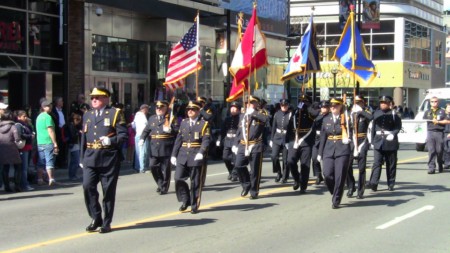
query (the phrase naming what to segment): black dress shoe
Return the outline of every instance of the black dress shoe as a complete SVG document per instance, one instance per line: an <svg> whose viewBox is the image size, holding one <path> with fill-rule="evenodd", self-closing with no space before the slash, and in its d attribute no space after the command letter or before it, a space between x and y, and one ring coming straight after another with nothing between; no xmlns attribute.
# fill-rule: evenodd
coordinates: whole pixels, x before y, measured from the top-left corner
<svg viewBox="0 0 450 253"><path fill-rule="evenodd" d="M252 200L258 199L258 195L251 195L250 198Z"/></svg>
<svg viewBox="0 0 450 253"><path fill-rule="evenodd" d="M300 192L300 194L306 194L306 189L301 189Z"/></svg>
<svg viewBox="0 0 450 253"><path fill-rule="evenodd" d="M300 187L300 183L296 181L293 186L293 190L298 190Z"/></svg>
<svg viewBox="0 0 450 253"><path fill-rule="evenodd" d="M333 202L332 207L332 209L338 209L339 207L339 205L338 204L334 204Z"/></svg>
<svg viewBox="0 0 450 253"><path fill-rule="evenodd" d="M323 180L323 178L324 177L320 176L316 178L315 185L319 185Z"/></svg>
<svg viewBox="0 0 450 253"><path fill-rule="evenodd" d="M283 179L281 182L282 184L286 184L287 183L287 179Z"/></svg>
<svg viewBox="0 0 450 253"><path fill-rule="evenodd" d="M356 190L357 189L351 188L350 188L347 193L347 197L349 197L349 198L353 197L353 195Z"/></svg>
<svg viewBox="0 0 450 253"><path fill-rule="evenodd" d="M364 199L363 194L358 194L356 198L359 199Z"/></svg>
<svg viewBox="0 0 450 253"><path fill-rule="evenodd" d="M236 182L239 181L238 177L232 177L231 180L232 182Z"/></svg>
<svg viewBox="0 0 450 253"><path fill-rule="evenodd" d="M390 191L394 191L394 187L395 186L391 185L389 186L388 187L389 192Z"/></svg>
<svg viewBox="0 0 450 253"><path fill-rule="evenodd" d="M430 171L429 169L428 174L435 174L435 171L434 170Z"/></svg>
<svg viewBox="0 0 450 253"><path fill-rule="evenodd" d="M162 189L159 193L159 195L164 195L168 193L168 191L164 191Z"/></svg>
<svg viewBox="0 0 450 253"><path fill-rule="evenodd" d="M232 179L232 175L230 173L227 178L230 182Z"/></svg>
<svg viewBox="0 0 450 253"><path fill-rule="evenodd" d="M188 208L188 204L186 203L184 203L180 206L179 211L184 211Z"/></svg>
<svg viewBox="0 0 450 253"><path fill-rule="evenodd" d="M377 185L368 184L368 186L372 191L376 192L377 190Z"/></svg>
<svg viewBox="0 0 450 253"><path fill-rule="evenodd" d="M198 209L193 209L189 212L191 212L191 214L198 214L199 213Z"/></svg>
<svg viewBox="0 0 450 253"><path fill-rule="evenodd" d="M99 233L108 233L112 231L112 229L109 225L107 226L102 226L99 231Z"/></svg>
<svg viewBox="0 0 450 253"><path fill-rule="evenodd" d="M100 226L102 226L103 221L100 219L93 219L90 224L86 227L86 231L89 232L93 232L97 230Z"/></svg>
<svg viewBox="0 0 450 253"><path fill-rule="evenodd" d="M249 189L243 189L241 193L241 196L244 197L248 195L249 191Z"/></svg>
<svg viewBox="0 0 450 253"><path fill-rule="evenodd" d="M280 175L282 174L277 174L277 177L275 178L275 182L278 182L276 183L280 182L282 176Z"/></svg>
<svg viewBox="0 0 450 253"><path fill-rule="evenodd" d="M158 187L156 190L157 193L160 193L161 191L162 190Z"/></svg>

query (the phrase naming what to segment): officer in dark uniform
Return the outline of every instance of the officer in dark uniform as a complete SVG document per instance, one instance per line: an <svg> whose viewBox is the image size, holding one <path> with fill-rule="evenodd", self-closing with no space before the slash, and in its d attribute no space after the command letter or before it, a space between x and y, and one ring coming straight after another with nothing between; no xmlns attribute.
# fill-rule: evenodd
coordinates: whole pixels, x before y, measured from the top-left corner
<svg viewBox="0 0 450 253"><path fill-rule="evenodd" d="M394 111L390 109L390 104L393 98L389 96L381 96L379 99L380 104L379 109L374 112L373 117L373 125L371 133L371 138L374 151L374 162L370 179L369 186L373 191L377 191L379 181L381 174L381 168L383 159L386 163L386 173L389 192L394 190L396 176L397 152L399 148L399 144L397 136L402 127L402 123L400 118Z"/></svg>
<svg viewBox="0 0 450 253"><path fill-rule="evenodd" d="M439 107L439 101L437 97L432 97L430 100L431 108L427 110L424 114L423 119L428 120L427 125L427 146L429 158L428 163L428 174L434 174L436 167L436 159L437 161L439 174L443 172L443 150L444 138L443 133L445 128L445 124L438 123L444 121L446 117L445 112L442 108Z"/></svg>
<svg viewBox="0 0 450 253"><path fill-rule="evenodd" d="M92 109L83 115L83 127L81 139L80 165L83 169L83 185L85 202L89 214L92 219L91 224L85 229L91 233L101 226L100 233L106 233L111 232L111 226L114 210L116 190L117 183L120 167L120 163L123 159L121 149L123 143L127 141L127 133L126 124L123 113L120 109L109 107L110 93L106 88L94 88L90 94ZM100 181L103 192L103 199L104 217L102 220L102 209L98 201L99 194L97 190L97 186Z"/></svg>
<svg viewBox="0 0 450 253"><path fill-rule="evenodd" d="M214 114L211 108L211 104L209 104L207 103L207 99L204 97L197 97L197 102L199 102L201 106L200 113L200 119L204 119L204 120L209 122L210 124L214 117Z"/></svg>
<svg viewBox="0 0 450 253"><path fill-rule="evenodd" d="M241 195L242 197L246 196L250 192L251 196L250 199L256 199L258 198L261 175L263 146L262 139L265 125L268 119L267 115L263 114L259 108L260 102L260 98L253 96L249 96L247 107L245 114L240 117L239 127L236 136L235 142L232 148L234 153L236 154L235 168L238 172L243 190L242 190ZM251 169L250 173L245 165L250 164Z"/></svg>
<svg viewBox="0 0 450 253"><path fill-rule="evenodd" d="M319 105L320 109L320 114L316 117L314 122L315 140L312 150L312 157L313 157L312 161L313 171L316 178L315 184L318 185L324 180L322 174L322 170L320 162L315 159L317 156L320 143L320 137L323 120L326 114L327 115L330 111L330 104L329 100L322 100Z"/></svg>
<svg viewBox="0 0 450 253"><path fill-rule="evenodd" d="M139 142L139 146L142 146L149 135L150 135L150 146L151 152L149 165L154 179L158 187L156 191L161 195L167 194L170 185L171 175L170 157L178 128L174 119L174 117L170 118L170 114L168 110L169 102L160 100L156 102L156 114L150 117L147 124L142 133Z"/></svg>
<svg viewBox="0 0 450 253"><path fill-rule="evenodd" d="M444 153L443 157L444 165L444 169L449 169L450 167L450 103L447 103L446 106L446 122L444 132Z"/></svg>
<svg viewBox="0 0 450 253"><path fill-rule="evenodd" d="M83 93L81 93L77 95L77 100L71 103L70 109L70 113L68 114L76 113L80 115L83 115L86 111L90 109L90 107L89 105L85 103L85 97Z"/></svg>
<svg viewBox="0 0 450 253"><path fill-rule="evenodd" d="M278 174L274 182L278 182L282 179L282 183L286 183L289 177L289 171L286 165L287 156L288 144L286 136L292 112L289 108L290 104L289 100L285 99L281 99L280 102L281 109L274 114L273 119L271 134L269 145L272 149L271 159L273 164L273 172ZM281 169L279 158L279 153L282 152L283 161L283 165Z"/></svg>
<svg viewBox="0 0 450 253"><path fill-rule="evenodd" d="M367 153L370 145L368 141L367 135L368 129L369 124L373 117L372 113L370 112L369 108L366 107L364 97L358 94L355 98L355 103L353 107L351 113L351 122L350 126L352 130L353 135L351 139L352 140L351 145L352 152L350 158L347 181L348 189L347 196L351 198L356 190L355 183L355 179L353 175L353 160L356 159L358 163L359 174L358 185L358 189L357 198L362 200L364 192L366 181L366 167Z"/></svg>
<svg viewBox="0 0 450 253"><path fill-rule="evenodd" d="M237 172L234 170L235 156L231 149L232 149L233 143L235 142L236 134L239 124L241 105L235 101L230 104L230 114L225 120L223 124L221 129L221 133L216 143L218 147L223 143L223 160L229 173L228 179L234 182L239 180L236 178L238 177Z"/></svg>
<svg viewBox="0 0 450 253"><path fill-rule="evenodd" d="M288 133L289 146L287 159L287 163L295 181L292 189L296 190L300 187L300 193L305 193L307 188L309 178L311 159L312 149L315 139L315 132L313 132L313 126L315 118L319 115L319 110L312 108L311 99L308 95L301 95L299 98L299 103L296 110L293 115ZM301 171L300 174L297 164L300 159Z"/></svg>
<svg viewBox="0 0 450 253"><path fill-rule="evenodd" d="M180 125L179 132L175 141L174 147L172 152L171 163L176 166L175 179L175 188L177 195L178 201L182 203L179 211L185 211L191 205L191 213L196 215L200 206L202 189L204 181L204 173L206 173L206 164L205 162L207 149L210 143L210 128L208 122L199 118L200 114L201 104L195 101L190 101L186 108L188 117L183 120ZM191 178L191 190L185 180Z"/></svg>
<svg viewBox="0 0 450 253"><path fill-rule="evenodd" d="M332 195L332 208L334 209L339 208L343 194L349 159L351 151L349 143L351 134L347 129L347 125L348 118L346 117L342 99L334 98L330 100L331 108L331 112L324 117L320 135L320 143L317 160L321 161L323 157L323 172L326 184L329 191Z"/></svg>

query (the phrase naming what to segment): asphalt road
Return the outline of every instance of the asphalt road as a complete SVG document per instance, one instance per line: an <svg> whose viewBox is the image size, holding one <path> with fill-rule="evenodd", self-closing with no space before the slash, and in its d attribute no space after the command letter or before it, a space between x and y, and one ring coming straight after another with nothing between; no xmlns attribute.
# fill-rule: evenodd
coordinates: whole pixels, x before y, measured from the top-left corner
<svg viewBox="0 0 450 253"><path fill-rule="evenodd" d="M426 168L426 153L419 153L410 149L402 149L399 153L399 159L396 188L394 192L387 191L384 172L377 192L366 190L365 199L360 200L344 197L340 209L331 209L331 196L323 183L319 186L309 185L307 194L301 195L292 189L292 179L286 185L274 183L270 158L264 158L260 199L254 200L240 197L241 186L226 180L227 174L223 164L216 162L208 166L208 175L202 197L202 205L199 214L179 213L173 183L168 195L160 196L155 191L156 187L150 174L134 174L128 169L123 170L119 180L116 208L113 224L114 231L108 234L88 233L83 231L90 221L85 210L81 184L65 182L53 188L43 186L32 192L10 194L0 193L0 252L227 252L409 252L450 252L450 215L449 170L441 174L428 175ZM371 168L372 158L371 151L367 167Z"/></svg>

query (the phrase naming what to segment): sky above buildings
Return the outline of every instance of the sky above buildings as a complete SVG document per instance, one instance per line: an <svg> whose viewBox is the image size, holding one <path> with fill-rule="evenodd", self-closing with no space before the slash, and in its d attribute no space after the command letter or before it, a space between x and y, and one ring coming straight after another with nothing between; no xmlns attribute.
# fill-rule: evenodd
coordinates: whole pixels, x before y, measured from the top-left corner
<svg viewBox="0 0 450 253"><path fill-rule="evenodd" d="M450 0L444 0L444 10L450 10Z"/></svg>

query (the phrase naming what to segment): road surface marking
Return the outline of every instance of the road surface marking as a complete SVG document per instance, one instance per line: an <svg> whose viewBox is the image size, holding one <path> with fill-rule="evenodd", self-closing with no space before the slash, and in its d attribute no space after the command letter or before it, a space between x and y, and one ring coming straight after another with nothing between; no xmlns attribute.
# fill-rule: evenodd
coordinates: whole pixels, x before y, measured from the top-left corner
<svg viewBox="0 0 450 253"><path fill-rule="evenodd" d="M33 244L26 245L21 247L10 249L11 250L1 251L0 253L10 253L21 252L23 251L51 245L80 238L87 236L92 236L98 233L90 233L84 232L68 236L40 242ZM143 223L162 219L179 215L184 213L177 211L156 216L150 217L140 220L122 224L113 227L113 229L129 227L137 225ZM237 197L234 198L205 205L202 206L201 210L208 209L213 207L240 201L246 200L249 198ZM260 192L259 196L269 195L273 193L278 192L289 189L293 189L291 185L284 185L277 188ZM427 158L429 156L423 156L410 159L400 161L396 164L405 163L411 161ZM218 173L209 175L210 176L215 176L229 173ZM310 180L309 183L315 182L315 180Z"/></svg>
<svg viewBox="0 0 450 253"><path fill-rule="evenodd" d="M380 230L388 228L401 222L405 220L413 217L421 213L426 211L430 211L434 209L434 206L430 205L428 205L413 211L407 214L396 218L388 222L377 227L375 228Z"/></svg>

